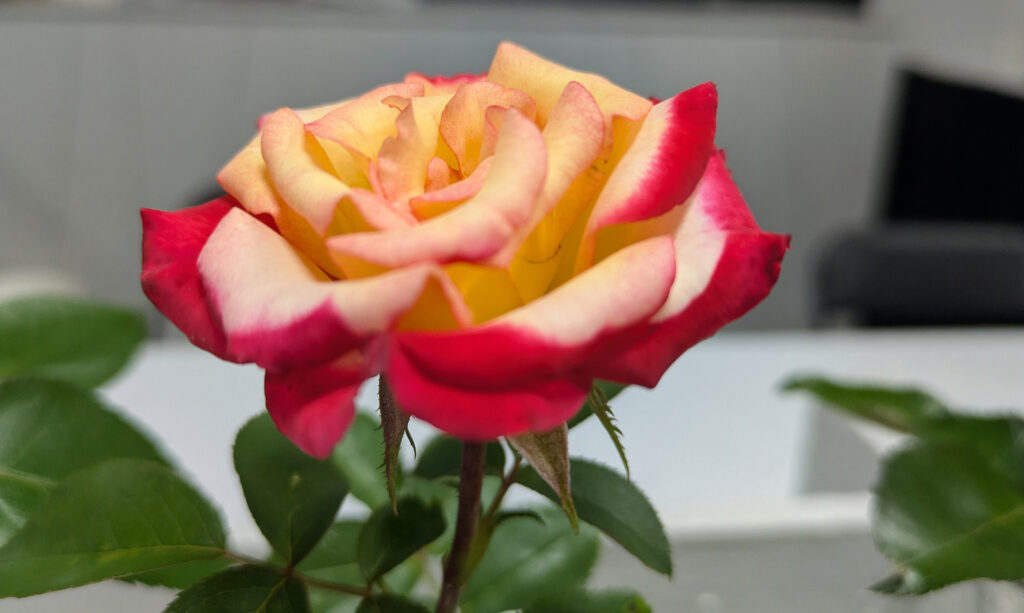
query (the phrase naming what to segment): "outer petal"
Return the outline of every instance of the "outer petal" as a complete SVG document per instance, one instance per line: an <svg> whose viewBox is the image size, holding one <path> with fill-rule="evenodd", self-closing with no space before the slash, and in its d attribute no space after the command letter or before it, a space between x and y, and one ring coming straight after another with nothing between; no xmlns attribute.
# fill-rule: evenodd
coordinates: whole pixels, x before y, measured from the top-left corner
<svg viewBox="0 0 1024 613"><path fill-rule="evenodd" d="M397 403L409 414L424 420L452 435L463 439L484 440L531 431L549 430L564 422L578 410L590 389L591 379L574 375L512 387L496 388L461 387L439 383L430 375L426 375L400 350L391 350L387 371Z"/></svg>
<svg viewBox="0 0 1024 613"><path fill-rule="evenodd" d="M328 241L328 249L338 255L346 255L389 268L396 268L422 262L481 261L498 252L516 231L530 220L536 198L544 182L547 160L543 139L536 126L516 110L509 109L498 148L484 184L476 196L457 208L415 226L380 233L364 232L335 236Z"/></svg>
<svg viewBox="0 0 1024 613"><path fill-rule="evenodd" d="M598 198L587 224L576 265L577 272L592 264L599 237L598 233L606 227L655 217L686 201L703 174L714 145L716 122L717 95L713 84L708 83L688 90L654 107L645 120L633 143L613 171Z"/></svg>
<svg viewBox="0 0 1024 613"><path fill-rule="evenodd" d="M278 429L309 455L326 458L346 431L354 416L355 411L353 401L363 380L374 373L375 365L363 352L354 351L339 359L325 364L278 374L268 373L265 379L265 393L268 411Z"/></svg>
<svg viewBox="0 0 1024 613"><path fill-rule="evenodd" d="M645 327L629 338L625 344L596 355L582 368L596 377L653 387L671 364L688 348L711 335L725 324L739 317L767 296L778 276L782 260L789 243L789 236L761 232L757 227L725 166L724 156L719 152L711 157L705 175L683 213L674 234L677 265L676 279L666 302Z"/></svg>
<svg viewBox="0 0 1024 613"><path fill-rule="evenodd" d="M207 296L200 280L197 262L200 252L221 219L238 204L232 197L222 197L198 206L175 212L165 212L145 209L141 211L143 230L142 251L143 255L141 281L144 292L157 308L166 316L197 346L227 360L238 361L228 350L225 335L210 313Z"/></svg>
<svg viewBox="0 0 1024 613"><path fill-rule="evenodd" d="M277 371L312 365L334 359L388 329L415 304L430 282L443 274L429 266L417 266L365 279L350 281L331 281L308 260L299 254L280 236L241 210L233 210L224 217L199 254L198 267L205 290L225 332L229 351L243 361L253 361L266 368Z"/></svg>
<svg viewBox="0 0 1024 613"><path fill-rule="evenodd" d="M668 296L675 274L675 260L671 237L661 236L628 247L556 290L483 326L440 334L422 333L402 333L394 335L391 357L400 354L420 372L439 385L500 389L563 377L577 368L590 354L616 338L629 335L658 311Z"/></svg>

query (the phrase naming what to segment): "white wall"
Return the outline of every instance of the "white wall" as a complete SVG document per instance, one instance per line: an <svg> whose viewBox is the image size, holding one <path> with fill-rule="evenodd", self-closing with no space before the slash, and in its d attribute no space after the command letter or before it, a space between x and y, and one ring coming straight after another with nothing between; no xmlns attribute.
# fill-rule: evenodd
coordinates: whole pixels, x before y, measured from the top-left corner
<svg viewBox="0 0 1024 613"><path fill-rule="evenodd" d="M213 185L213 175L250 134L255 116L279 106L301 106L352 95L415 70L429 73L485 70L497 41L510 38L566 64L603 73L631 89L662 97L709 79L720 85L719 145L727 149L735 176L763 227L794 234L794 246L774 295L745 321L746 326L783 327L804 325L809 300L807 275L816 249L831 230L868 220L873 199L894 58L934 46L956 53L939 42L967 33L984 44L958 46L968 65L999 65L998 75L1012 74L1024 34L1005 25L1020 14L1021 0L999 0L991 10L972 0L889 0L873 4L862 16L783 10L754 14L663 8L635 11L589 8L438 6L384 10L187 5L189 10L151 7L86 11L67 8L0 6L0 272L19 266L51 267L82 279L93 293L142 305L138 283L138 207L173 208ZM952 18L968 22L968 27L947 25Z"/></svg>

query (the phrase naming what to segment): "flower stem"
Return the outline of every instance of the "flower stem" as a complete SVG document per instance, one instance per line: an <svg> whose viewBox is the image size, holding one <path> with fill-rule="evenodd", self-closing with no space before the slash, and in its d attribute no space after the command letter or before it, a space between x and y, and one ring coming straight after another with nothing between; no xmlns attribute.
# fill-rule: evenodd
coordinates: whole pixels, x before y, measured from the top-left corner
<svg viewBox="0 0 1024 613"><path fill-rule="evenodd" d="M457 517L453 542L445 565L441 591L435 611L439 613L455 613L465 576L461 576L465 562L471 546L479 518L481 493L485 462L485 443L463 441Z"/></svg>

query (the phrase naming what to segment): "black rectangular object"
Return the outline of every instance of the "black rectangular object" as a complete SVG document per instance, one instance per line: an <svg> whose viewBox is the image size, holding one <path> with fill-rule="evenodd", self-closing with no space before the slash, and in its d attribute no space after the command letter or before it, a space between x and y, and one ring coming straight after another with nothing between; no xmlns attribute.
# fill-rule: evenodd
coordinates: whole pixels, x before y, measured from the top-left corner
<svg viewBox="0 0 1024 613"><path fill-rule="evenodd" d="M894 221L950 221L1024 224L1024 99L990 90L940 79L913 72L905 72L902 86L902 101L891 163L889 193L882 212L885 218Z"/></svg>

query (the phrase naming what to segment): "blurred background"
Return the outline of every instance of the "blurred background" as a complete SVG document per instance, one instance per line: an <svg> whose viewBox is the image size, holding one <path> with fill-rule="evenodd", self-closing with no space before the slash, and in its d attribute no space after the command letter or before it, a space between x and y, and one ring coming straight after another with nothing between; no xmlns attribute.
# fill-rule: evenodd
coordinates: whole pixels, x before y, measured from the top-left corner
<svg viewBox="0 0 1024 613"><path fill-rule="evenodd" d="M64 289L148 309L157 330L159 319L139 290L139 208L177 209L216 195L215 173L248 139L260 114L281 106L302 107L355 95L414 71L430 74L484 72L498 42L506 38L571 67L602 73L627 89L662 98L710 79L719 85L719 138L737 182L762 227L795 237L776 289L766 301L722 336L687 353L656 393L629 390L621 401L648 411L619 410L636 479L650 493L673 533L678 569L674 584L635 573L612 549L599 574L608 584L637 583L659 610L701 613L1020 611L1021 600L970 585L916 601L884 599L862 589L887 573L888 565L872 548L867 526L868 488L886 442L835 417L777 398L777 383L796 370L920 384L961 405L986 407L1020 405L1019 374L1023 361L1024 275L1024 0L712 0L511 2L376 0L285 2L152 0L0 1L0 297L33 289ZM211 404L171 381L156 402L152 391L167 362L143 361L137 372L108 391L116 403L138 406L138 418L166 436L186 425L172 422ZM186 449L184 464L213 489L235 483L227 469L207 479L206 458ZM258 373L232 369L248 404L239 420L261 404ZM85 600L26 600L17 611L70 610ZM576 448L614 462L599 431ZM174 368L218 369L195 352ZM161 600L144 595L121 610L146 610ZM674 416L671 429L649 418L655 410ZM679 404L715 411L676 413Z"/></svg>
<svg viewBox="0 0 1024 613"><path fill-rule="evenodd" d="M874 305L908 281L877 259L924 258L939 269L964 255L975 260L1021 262L1020 221L1024 220L1024 2L1017 0L805 0L800 2L681 0L653 2L506 2L399 0L288 2L145 0L68 0L0 3L0 272L10 283L65 276L91 294L141 306L146 305L138 285L139 207L172 209L197 203L217 190L213 175L253 133L255 117L281 106L299 107L347 97L415 71L429 74L485 71L497 42L507 38L572 67L603 73L629 89L662 98L709 79L720 87L719 145L726 149L738 183L763 228L794 234L794 244L778 286L767 301L735 327L800 328L867 309L902 309L901 296L887 296L894 305ZM962 313L964 306L940 304L921 318L1012 319L1021 317L1022 298L1008 312ZM891 224L896 221L943 228L863 239L848 231ZM882 290L862 280L877 268L895 275ZM1017 279L1020 266L996 270L997 284ZM953 302L962 298L956 285L939 288ZM970 222L948 237L947 222ZM937 289L919 278L920 291ZM816 283L825 267L827 284Z"/></svg>

